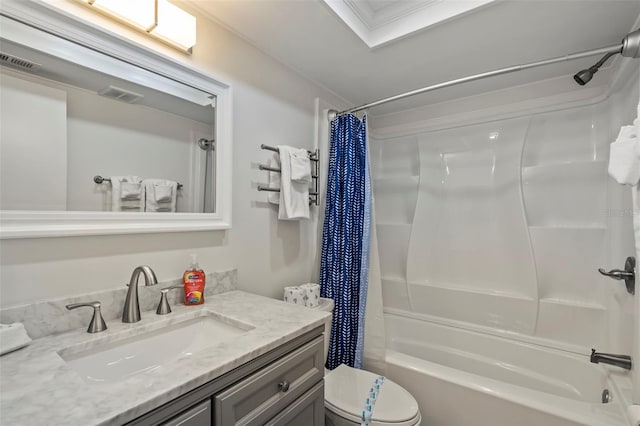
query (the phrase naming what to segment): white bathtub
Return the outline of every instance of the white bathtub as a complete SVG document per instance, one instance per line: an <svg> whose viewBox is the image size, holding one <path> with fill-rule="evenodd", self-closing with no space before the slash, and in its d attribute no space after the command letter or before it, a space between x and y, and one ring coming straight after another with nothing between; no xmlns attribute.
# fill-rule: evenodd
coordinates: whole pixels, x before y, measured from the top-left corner
<svg viewBox="0 0 640 426"><path fill-rule="evenodd" d="M424 426L629 426L625 411L626 403L622 397L628 374L590 363L586 355L579 355L534 344L436 323L385 313L385 325L387 333L386 375L412 393L420 405ZM604 388L609 390L611 399L606 405L601 402ZM622 393L617 382L623 383Z"/></svg>

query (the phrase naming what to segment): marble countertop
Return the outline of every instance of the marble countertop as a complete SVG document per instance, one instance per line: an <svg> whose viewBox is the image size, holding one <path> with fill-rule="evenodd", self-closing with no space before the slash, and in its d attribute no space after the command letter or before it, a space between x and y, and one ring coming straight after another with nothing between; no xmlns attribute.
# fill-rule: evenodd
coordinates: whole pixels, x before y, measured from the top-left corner
<svg viewBox="0 0 640 426"><path fill-rule="evenodd" d="M195 307L173 306L171 315L159 316L152 311L142 313L142 321L135 324L125 324L119 321L108 322L109 329L102 333L88 334L85 328L34 340L30 346L0 357L0 423L13 426L28 425L84 426L91 425L120 425L132 420L197 387L323 324L329 313L305 308L240 291L233 291L209 297L204 305ZM230 340L212 343L210 347L186 357L175 359L154 370L143 372L114 383L90 383L69 367L58 352L83 350L136 335L204 315L209 312L222 316L228 322L248 325L255 327Z"/></svg>

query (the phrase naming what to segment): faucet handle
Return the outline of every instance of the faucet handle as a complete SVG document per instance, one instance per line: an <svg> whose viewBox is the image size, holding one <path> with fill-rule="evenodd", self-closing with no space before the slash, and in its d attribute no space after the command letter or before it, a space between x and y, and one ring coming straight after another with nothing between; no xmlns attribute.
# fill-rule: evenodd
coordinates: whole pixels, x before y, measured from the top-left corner
<svg viewBox="0 0 640 426"><path fill-rule="evenodd" d="M156 315L165 315L171 313L171 309L167 299L168 292L174 289L184 289L183 285L174 285L161 289L161 298L156 311Z"/></svg>
<svg viewBox="0 0 640 426"><path fill-rule="evenodd" d="M76 309L80 307L92 307L94 310L93 315L88 327L87 332L90 333L94 333L101 332L107 329L107 326L102 316L101 311L101 303L98 301L92 301L94 302L77 303L66 305L67 310L71 310Z"/></svg>

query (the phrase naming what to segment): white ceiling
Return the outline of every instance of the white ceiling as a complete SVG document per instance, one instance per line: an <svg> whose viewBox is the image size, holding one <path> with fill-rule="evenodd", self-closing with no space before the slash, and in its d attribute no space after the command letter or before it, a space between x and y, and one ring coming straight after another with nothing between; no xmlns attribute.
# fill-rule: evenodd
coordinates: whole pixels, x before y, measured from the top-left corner
<svg viewBox="0 0 640 426"><path fill-rule="evenodd" d="M638 25L640 0L501 0L372 50L321 0L191 0L195 7L248 40L259 48L356 105L448 80L504 67L619 43L624 35ZM554 77L572 74L591 65L600 58L593 58L553 65L449 88L374 108L373 113L383 113L475 94ZM390 1L368 0L375 2L368 6L380 12L394 4ZM590 84L599 84L597 74ZM569 76L566 85L575 85Z"/></svg>

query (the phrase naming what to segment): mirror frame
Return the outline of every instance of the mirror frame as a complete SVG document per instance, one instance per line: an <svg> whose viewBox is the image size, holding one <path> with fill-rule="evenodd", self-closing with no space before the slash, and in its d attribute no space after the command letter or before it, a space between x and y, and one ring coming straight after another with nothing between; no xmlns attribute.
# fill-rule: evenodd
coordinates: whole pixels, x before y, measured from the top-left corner
<svg viewBox="0 0 640 426"><path fill-rule="evenodd" d="M17 21L23 25L2 25L2 37L28 45L45 41L50 44L54 38L62 43L73 42L81 46L146 69L160 75L212 94L216 96L215 136L216 140L216 213L178 213L170 214L113 212L0 210L0 239L143 233L231 229L232 185L232 109L231 86L192 67L65 12L39 0L3 0L0 4L0 19Z"/></svg>

